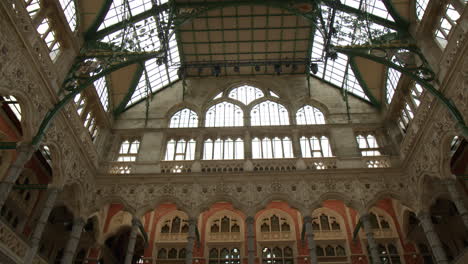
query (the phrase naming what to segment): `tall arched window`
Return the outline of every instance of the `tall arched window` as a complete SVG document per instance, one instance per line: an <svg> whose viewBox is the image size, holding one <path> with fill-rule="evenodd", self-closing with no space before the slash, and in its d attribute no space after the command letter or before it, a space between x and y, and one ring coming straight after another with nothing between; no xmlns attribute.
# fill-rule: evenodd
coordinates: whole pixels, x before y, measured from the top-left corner
<svg viewBox="0 0 468 264"><path fill-rule="evenodd" d="M268 100L260 103L254 106L251 111L251 126L270 126L285 125L289 125L289 117L287 109L282 105L272 101Z"/></svg>
<svg viewBox="0 0 468 264"><path fill-rule="evenodd" d="M371 212L369 215L370 215L370 219L371 225L373 229L390 229L390 225L386 218L382 215Z"/></svg>
<svg viewBox="0 0 468 264"><path fill-rule="evenodd" d="M79 93L74 97L74 101L76 106L78 115L81 116L82 116L83 112L85 108L86 102L86 98Z"/></svg>
<svg viewBox="0 0 468 264"><path fill-rule="evenodd" d="M281 138L275 137L271 139L267 137L260 139L256 137L252 140L252 157L255 159L262 159L285 158L294 158L291 139L288 137Z"/></svg>
<svg viewBox="0 0 468 264"><path fill-rule="evenodd" d="M194 139L185 140L185 139L176 140L172 139L168 141L166 151L165 160L169 161L174 160L194 160L195 156L195 152L196 142Z"/></svg>
<svg viewBox="0 0 468 264"><path fill-rule="evenodd" d="M389 67L387 72L386 89L386 100L389 105L391 102L397 87L399 81L401 76L400 72L394 69ZM395 55L392 59L392 61L396 64L401 64L396 60L396 56Z"/></svg>
<svg viewBox="0 0 468 264"><path fill-rule="evenodd" d="M94 116L91 112L89 112L86 117L84 123L84 127L87 128L92 140L93 140L96 138L98 131L98 130L95 117Z"/></svg>
<svg viewBox="0 0 468 264"><path fill-rule="evenodd" d="M398 123L403 133L407 133L406 132L409 126L410 121L414 118L414 114L411 108L408 103L405 103L404 108L402 109L400 118Z"/></svg>
<svg viewBox="0 0 468 264"><path fill-rule="evenodd" d="M323 114L319 109L309 105L305 105L296 112L296 121L298 125L310 125L321 124L325 124L325 119Z"/></svg>
<svg viewBox="0 0 468 264"><path fill-rule="evenodd" d="M174 114L171 118L169 126L171 128L189 128L198 127L198 115L193 111L187 108L183 108L185 109L180 110Z"/></svg>
<svg viewBox="0 0 468 264"><path fill-rule="evenodd" d="M341 229L339 224L336 219L336 217L330 216L325 214L321 214L321 215L314 217L313 216L312 226L313 230L332 230L337 231Z"/></svg>
<svg viewBox="0 0 468 264"><path fill-rule="evenodd" d="M300 138L300 143L302 152L302 156L305 158L326 157L333 157L332 153L328 138L324 136L320 137L313 136L309 138L303 136L303 137Z"/></svg>
<svg viewBox="0 0 468 264"><path fill-rule="evenodd" d="M210 107L206 113L205 127L230 127L243 126L244 122L243 121L243 113L242 109L238 106L228 102L222 102Z"/></svg>
<svg viewBox="0 0 468 264"><path fill-rule="evenodd" d="M182 218L178 216L175 216L175 217L165 220L161 227L161 228L160 232L164 234L165 233L187 233L188 231L188 227L187 220Z"/></svg>
<svg viewBox="0 0 468 264"><path fill-rule="evenodd" d="M219 138L214 141L210 139L205 140L204 145L203 159L208 160L221 160L240 159L244 159L244 144L242 138L238 138L234 140L230 138L223 139Z"/></svg>
<svg viewBox="0 0 468 264"><path fill-rule="evenodd" d="M76 30L77 22L76 10L74 0L59 0L59 2L64 12L65 17L67 20L67 21L69 24L71 31L75 31Z"/></svg>
<svg viewBox="0 0 468 264"><path fill-rule="evenodd" d="M231 232L235 233L239 233L240 231L240 227L238 224L238 219L227 216L223 216L221 217L213 220L210 228L210 232L213 233L219 233L217 232L227 233Z"/></svg>
<svg viewBox="0 0 468 264"><path fill-rule="evenodd" d="M255 87L245 85L236 88L232 90L231 91L228 96L228 97L239 101L246 105L250 104L253 101L260 98L264 97L264 93L259 89Z"/></svg>
<svg viewBox="0 0 468 264"><path fill-rule="evenodd" d="M460 18L460 14L452 4L448 4L445 8L445 11L442 16L436 31L435 30L435 35L436 39L442 48L444 50L448 42L448 39L452 30L456 25L458 19Z"/></svg>
<svg viewBox="0 0 468 264"><path fill-rule="evenodd" d="M412 101L415 106L415 108L419 107L421 101L421 97L423 92L423 88L419 84L415 83L412 87L410 92L410 96Z"/></svg>
<svg viewBox="0 0 468 264"><path fill-rule="evenodd" d="M291 230L290 224L288 222L285 218L277 216L278 215L273 214L272 216L262 219L262 223L260 227L260 231L263 232L290 232Z"/></svg>
<svg viewBox="0 0 468 264"><path fill-rule="evenodd" d="M380 244L378 245L379 255L380 258L382 263L395 264L400 264L401 262L400 257L398 251L396 247L393 243L388 243L386 244ZM369 257L371 259L371 263L373 263L369 248L368 247Z"/></svg>

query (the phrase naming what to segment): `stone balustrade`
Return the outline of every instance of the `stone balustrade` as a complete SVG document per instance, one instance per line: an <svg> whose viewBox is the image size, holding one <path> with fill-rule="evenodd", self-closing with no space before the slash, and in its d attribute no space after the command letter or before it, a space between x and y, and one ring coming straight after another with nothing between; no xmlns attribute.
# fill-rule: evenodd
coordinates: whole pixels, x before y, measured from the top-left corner
<svg viewBox="0 0 468 264"><path fill-rule="evenodd" d="M374 156L372 157L342 158L337 157L319 158L302 158L280 159L265 159L243 160L211 160L207 161L203 160L199 161L162 161L149 164L155 168L152 173L171 174L204 173L226 173L257 172L282 172L327 170L338 169L388 168L392 167L390 156ZM138 166L147 167L149 163L128 162L109 162L100 168L102 174L138 174Z"/></svg>
<svg viewBox="0 0 468 264"><path fill-rule="evenodd" d="M346 238L346 236L342 230L313 230L315 240L345 240Z"/></svg>
<svg viewBox="0 0 468 264"><path fill-rule="evenodd" d="M161 234L157 237L157 241L166 242L187 242L187 233L159 233Z"/></svg>
<svg viewBox="0 0 468 264"><path fill-rule="evenodd" d="M213 233L209 233L207 240L208 241L214 242L221 241L241 241L243 237L243 233L239 232L211 232Z"/></svg>
<svg viewBox="0 0 468 264"><path fill-rule="evenodd" d="M280 240L287 241L294 240L296 239L294 234L292 232L288 231L277 231L275 232L260 232L260 236L259 240L266 241L272 240L273 241L282 241Z"/></svg>

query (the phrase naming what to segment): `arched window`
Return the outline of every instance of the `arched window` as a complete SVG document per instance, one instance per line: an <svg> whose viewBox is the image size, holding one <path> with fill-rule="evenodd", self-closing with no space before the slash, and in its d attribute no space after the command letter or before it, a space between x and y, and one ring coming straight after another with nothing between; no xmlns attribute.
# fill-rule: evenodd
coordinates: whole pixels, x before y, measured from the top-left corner
<svg viewBox="0 0 468 264"><path fill-rule="evenodd" d="M86 102L86 98L79 93L74 97L74 101L76 106L78 115L82 117L83 111L85 108Z"/></svg>
<svg viewBox="0 0 468 264"><path fill-rule="evenodd" d="M285 158L293 158L293 154L292 143L291 139L288 137L281 138L275 137L272 139L266 137L261 140L257 137L252 140L252 155L253 159L262 159Z"/></svg>
<svg viewBox="0 0 468 264"><path fill-rule="evenodd" d="M272 101L268 100L260 103L254 106L251 111L251 126L272 126L285 125L289 125L289 117L287 109L282 105Z"/></svg>
<svg viewBox="0 0 468 264"><path fill-rule="evenodd" d="M16 117L18 121L21 121L22 119L22 114L21 107L19 103L15 97L10 95L6 95L8 96L4 96L0 97L0 103L1 101L2 105L6 105L9 109L14 115L14 117Z"/></svg>
<svg viewBox="0 0 468 264"><path fill-rule="evenodd" d="M75 31L76 29L77 23L76 10L74 0L59 0L61 6L64 12L65 17L67 21L69 24L71 31Z"/></svg>
<svg viewBox="0 0 468 264"><path fill-rule="evenodd" d="M399 119L398 124L400 127L403 133L405 134L409 126L410 121L414 118L414 114L411 108L408 103L405 103L404 107L402 110L401 115Z"/></svg>
<svg viewBox="0 0 468 264"><path fill-rule="evenodd" d="M317 256L325 256L325 254L324 249L320 246L316 246Z"/></svg>
<svg viewBox="0 0 468 264"><path fill-rule="evenodd" d="M171 229L171 233L179 233L180 231L181 219L179 217L175 217L172 221Z"/></svg>
<svg viewBox="0 0 468 264"><path fill-rule="evenodd" d="M387 73L386 88L386 99L388 104L392 103L391 102L397 87L399 81L401 76L400 72L392 68L388 67ZM393 62L401 66L400 64L396 58L396 56L395 55L392 59Z"/></svg>
<svg viewBox="0 0 468 264"><path fill-rule="evenodd" d="M416 0L416 14L419 21L421 21L424 15L426 9L429 2L429 0Z"/></svg>
<svg viewBox="0 0 468 264"><path fill-rule="evenodd" d="M331 230L338 231L341 229L340 225L337 221L336 217L327 215L326 214L322 214L319 216L313 217L312 222L313 231L314 230L327 230L325 231Z"/></svg>
<svg viewBox="0 0 468 264"><path fill-rule="evenodd" d="M210 107L206 113L205 127L230 127L243 126L244 122L243 121L243 113L242 109L238 106L228 102L222 102Z"/></svg>
<svg viewBox="0 0 468 264"><path fill-rule="evenodd" d="M381 155L380 148L378 144L375 136L371 134L363 135L361 134L356 137L360 151L362 156L379 156Z"/></svg>
<svg viewBox="0 0 468 264"><path fill-rule="evenodd" d="M370 215L370 219L371 225L373 229L389 229L391 228L389 223L385 217L385 216L371 212L369 215Z"/></svg>
<svg viewBox="0 0 468 264"><path fill-rule="evenodd" d="M167 250L163 248L162 248L160 249L159 250L157 256L158 259L167 259Z"/></svg>
<svg viewBox="0 0 468 264"><path fill-rule="evenodd" d="M61 46L56 37L56 34L52 28L49 20L46 16L44 18L37 28L37 32L38 32L45 43L49 51L49 55L52 61L55 61L58 55Z"/></svg>
<svg viewBox="0 0 468 264"><path fill-rule="evenodd" d="M168 259L177 259L178 255L178 253L176 249L175 248L171 248L168 253Z"/></svg>
<svg viewBox="0 0 468 264"><path fill-rule="evenodd" d="M331 157L333 156L331 150L331 149L328 138L324 136L320 137L313 136L309 138L303 136L303 137L300 138L300 142L302 153L302 157L306 158L325 157Z"/></svg>
<svg viewBox="0 0 468 264"><path fill-rule="evenodd" d="M209 251L209 264L224 264L228 263L233 264L240 264L240 251L238 248L234 247L235 248L211 248Z"/></svg>
<svg viewBox="0 0 468 264"><path fill-rule="evenodd" d="M119 152L118 156L117 161L124 162L135 162L138 154L140 144L140 140L136 140L128 141L130 140L126 140L122 142Z"/></svg>
<svg viewBox="0 0 468 264"><path fill-rule="evenodd" d="M244 144L242 138L238 138L234 141L232 138L222 139L219 138L214 141L210 139L205 140L204 145L203 159L208 160L221 160L240 159L244 159Z"/></svg>
<svg viewBox="0 0 468 264"><path fill-rule="evenodd" d="M290 225L286 219L282 217L278 217L277 215L273 214L272 216L262 219L263 224L262 222L261 229L260 227L261 232L289 232L292 230L291 229Z"/></svg>
<svg viewBox="0 0 468 264"><path fill-rule="evenodd" d="M457 21L460 17L460 14L452 4L449 4L445 7L445 11L442 16L435 32L435 35L436 39L442 48L444 50L448 42L448 39L452 30L456 25Z"/></svg>
<svg viewBox="0 0 468 264"><path fill-rule="evenodd" d="M285 247L281 246L277 246L275 247L264 247L262 250L262 259L263 263L271 263L286 264L290 264L294 263L294 259L293 252L292 248L288 246Z"/></svg>
<svg viewBox="0 0 468 264"><path fill-rule="evenodd" d="M195 152L196 142L193 138L189 140L181 139L177 141L173 139L172 139L168 141L166 151L165 160L169 161L174 160L194 160Z"/></svg>
<svg viewBox="0 0 468 264"><path fill-rule="evenodd" d="M108 111L109 109L109 101L108 94L107 83L105 77L101 77L93 83L101 103L105 111Z"/></svg>
<svg viewBox="0 0 468 264"><path fill-rule="evenodd" d="M415 83L411 88L411 92L410 97L416 109L417 108L418 108L420 104L421 100L421 97L423 92L423 88L419 84Z"/></svg>
<svg viewBox="0 0 468 264"><path fill-rule="evenodd" d="M88 131L90 135L92 140L93 140L96 138L98 131L97 125L94 116L91 112L89 112L86 117L85 121L84 122L84 127L89 130Z"/></svg>
<svg viewBox="0 0 468 264"><path fill-rule="evenodd" d="M299 109L296 113L296 119L297 125L310 125L321 124L325 124L325 119L323 114L319 109L309 105L306 105Z"/></svg>
<svg viewBox="0 0 468 264"><path fill-rule="evenodd" d="M237 225L238 219L230 217L225 215L225 216L218 218L217 218L213 220L210 228L210 232L212 233L225 232L223 233L232 232L240 232L240 228L238 224Z"/></svg>
<svg viewBox="0 0 468 264"><path fill-rule="evenodd" d="M180 110L174 114L171 118L169 126L171 128L189 128L198 127L198 115L193 111L187 108L183 108L185 109Z"/></svg>
<svg viewBox="0 0 468 264"><path fill-rule="evenodd" d="M400 264L401 262L399 254L397 249L392 242L387 244L380 244L378 245L379 255L382 262L382 263L395 264ZM371 254L370 253L369 247L368 246L369 257L371 261L371 263L373 263Z"/></svg>
<svg viewBox="0 0 468 264"><path fill-rule="evenodd" d="M228 97L239 101L246 105L250 104L253 101L260 98L264 97L264 93L259 89L255 87L245 85L236 88L232 90L231 91L228 96Z"/></svg>

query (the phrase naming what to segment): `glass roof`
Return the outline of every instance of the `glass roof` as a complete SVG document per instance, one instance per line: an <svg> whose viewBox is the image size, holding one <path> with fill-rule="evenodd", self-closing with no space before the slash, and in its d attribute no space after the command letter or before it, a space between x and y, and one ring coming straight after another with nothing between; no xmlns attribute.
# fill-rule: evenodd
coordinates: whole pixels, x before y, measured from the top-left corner
<svg viewBox="0 0 468 264"><path fill-rule="evenodd" d="M367 101L370 101L359 81L356 79L356 75L347 56L339 53L336 59L325 58L324 43L324 38L320 32L316 30L312 47L312 60L315 61L323 59L323 61L318 63L318 72L313 75L341 88L345 89L349 92ZM396 32L390 29L366 19L362 19L356 15L340 11L336 11L334 23L334 27L337 33L332 36L331 43L334 46L344 46L368 43L377 38L389 33ZM359 8L361 10L366 10L370 13L388 19L392 19L385 11L386 17L380 8L385 8L382 2L370 0L367 6ZM331 8L322 4L321 9L325 22L331 14ZM360 1L346 0L345 4L358 9ZM376 5L368 5L373 2Z"/></svg>

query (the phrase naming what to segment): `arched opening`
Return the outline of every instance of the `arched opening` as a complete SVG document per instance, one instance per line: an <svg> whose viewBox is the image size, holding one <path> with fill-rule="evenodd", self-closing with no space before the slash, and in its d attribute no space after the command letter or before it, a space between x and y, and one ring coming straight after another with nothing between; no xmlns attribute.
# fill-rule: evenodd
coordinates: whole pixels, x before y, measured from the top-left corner
<svg viewBox="0 0 468 264"><path fill-rule="evenodd" d="M103 251L108 253L104 257L104 263L124 263L127 251L131 231L131 227L127 226L123 226L113 235L106 239L104 246L108 249ZM137 264L140 260L144 254L144 241L140 234L137 234L136 242L134 252L132 259L132 264Z"/></svg>

